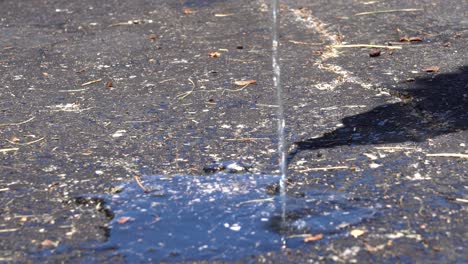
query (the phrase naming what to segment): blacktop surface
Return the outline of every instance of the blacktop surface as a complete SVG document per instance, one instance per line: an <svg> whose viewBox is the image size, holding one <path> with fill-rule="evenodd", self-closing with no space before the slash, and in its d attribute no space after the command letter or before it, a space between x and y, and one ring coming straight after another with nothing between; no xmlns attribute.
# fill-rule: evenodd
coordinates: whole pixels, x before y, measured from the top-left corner
<svg viewBox="0 0 468 264"><path fill-rule="evenodd" d="M203 166L217 161L236 160L252 164L252 173L278 174L277 97L272 81L271 46L271 13L269 0L105 0L64 1L60 0L0 0L0 213L0 262L125 262L125 257L98 248L109 238L106 226L113 214L101 209L99 199L77 199L85 195L108 193L123 182L150 175L204 175ZM466 263L468 231L466 227L468 195L467 173L468 105L468 6L465 0L315 1L287 0L281 2L280 52L289 156L289 193L293 195L312 189L339 191L381 208L379 217L345 229L339 238L314 240L305 248L264 253L247 260L257 262L306 263ZM364 231L358 235L344 235L354 230ZM66 246L66 250L55 250L60 246Z"/></svg>

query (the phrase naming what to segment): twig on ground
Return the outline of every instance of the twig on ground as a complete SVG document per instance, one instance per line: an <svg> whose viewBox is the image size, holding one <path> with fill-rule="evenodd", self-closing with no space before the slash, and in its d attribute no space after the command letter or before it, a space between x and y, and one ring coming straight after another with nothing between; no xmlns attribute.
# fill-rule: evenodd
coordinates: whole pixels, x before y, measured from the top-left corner
<svg viewBox="0 0 468 264"><path fill-rule="evenodd" d="M398 49L402 49L402 47L400 46L391 46L381 45L363 44L344 44L340 45L331 45L327 47L338 49L336 48L378 48L394 50Z"/></svg>
<svg viewBox="0 0 468 264"><path fill-rule="evenodd" d="M90 81L89 81L82 84L81 85L82 87L93 84L99 82L103 81L101 80L103 79L98 79Z"/></svg>
<svg viewBox="0 0 468 264"><path fill-rule="evenodd" d="M233 13L228 13L226 14L216 14L213 16L218 17L226 17L234 15Z"/></svg>
<svg viewBox="0 0 468 264"><path fill-rule="evenodd" d="M192 89L190 91L182 93L176 96L177 99L181 100L185 98L194 92L196 86L194 82L189 78L188 80L190 81L192 85Z"/></svg>
<svg viewBox="0 0 468 264"><path fill-rule="evenodd" d="M272 196L271 198L259 199L250 200L238 203L237 206L244 205L242 204L256 203L269 202L274 201L274 199Z"/></svg>
<svg viewBox="0 0 468 264"><path fill-rule="evenodd" d="M5 149L0 149L0 153L5 153L13 151L16 151L20 149L18 148L3 148Z"/></svg>
<svg viewBox="0 0 468 264"><path fill-rule="evenodd" d="M27 120L17 123L6 123L0 124L0 127L5 126L16 126L24 124L29 122L33 120L34 119L36 118L34 116L32 117Z"/></svg>
<svg viewBox="0 0 468 264"><path fill-rule="evenodd" d="M334 170L351 169L356 169L356 167L342 166L336 166L334 167L324 167L310 168L302 170L297 171L301 173L307 172L316 171L323 171Z"/></svg>
<svg viewBox="0 0 468 264"><path fill-rule="evenodd" d="M456 153L434 153L432 154L426 154L426 156L431 157L446 157L463 158L468 159L468 154Z"/></svg>
<svg viewBox="0 0 468 264"><path fill-rule="evenodd" d="M140 177L136 176L134 176L134 178L138 186L146 193L150 192L148 191L150 190L146 188L146 186L145 188L141 182Z"/></svg>
<svg viewBox="0 0 468 264"><path fill-rule="evenodd" d="M80 89L66 90L60 90L57 92L81 92L86 91L89 89L87 88L84 88Z"/></svg>
<svg viewBox="0 0 468 264"><path fill-rule="evenodd" d="M416 148L410 147L375 147L376 149L381 150L416 150Z"/></svg>
<svg viewBox="0 0 468 264"><path fill-rule="evenodd" d="M388 13L403 12L409 12L424 11L424 9L421 9L411 8L409 9L399 9L385 10L381 10L366 12L356 13L355 16L369 15L376 14Z"/></svg>
<svg viewBox="0 0 468 264"><path fill-rule="evenodd" d="M5 140L8 142L12 144L24 146L33 144L41 141L45 139L45 137L41 137L43 138L39 138L39 139L24 143L17 143L9 140Z"/></svg>
<svg viewBox="0 0 468 264"><path fill-rule="evenodd" d="M306 42L291 40L288 41L294 44L301 45L319 46L325 44L323 43L316 43Z"/></svg>
<svg viewBox="0 0 468 264"><path fill-rule="evenodd" d="M15 232L19 230L19 228L12 228L10 229L0 229L0 233L4 233Z"/></svg>
<svg viewBox="0 0 468 264"><path fill-rule="evenodd" d="M258 140L270 140L270 138L233 138L231 139L223 139L226 141L232 141L249 142L254 142Z"/></svg>

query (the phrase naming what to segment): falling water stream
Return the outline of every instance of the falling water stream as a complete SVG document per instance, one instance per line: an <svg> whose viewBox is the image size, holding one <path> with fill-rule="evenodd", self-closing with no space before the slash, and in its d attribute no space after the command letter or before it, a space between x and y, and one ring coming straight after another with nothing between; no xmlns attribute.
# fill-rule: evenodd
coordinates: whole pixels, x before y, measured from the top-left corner
<svg viewBox="0 0 468 264"><path fill-rule="evenodd" d="M280 26L279 11L279 0L272 0L272 57L273 79L273 83L277 93L277 99L278 109L277 113L278 131L278 146L280 174L281 176L279 185L280 187L280 194L282 214L281 213L282 221L282 225L285 225L286 221L286 186L287 174L286 153L285 130L285 123L283 99L283 93L281 83L281 71L279 53L279 30ZM282 236L282 247L286 248L286 239Z"/></svg>

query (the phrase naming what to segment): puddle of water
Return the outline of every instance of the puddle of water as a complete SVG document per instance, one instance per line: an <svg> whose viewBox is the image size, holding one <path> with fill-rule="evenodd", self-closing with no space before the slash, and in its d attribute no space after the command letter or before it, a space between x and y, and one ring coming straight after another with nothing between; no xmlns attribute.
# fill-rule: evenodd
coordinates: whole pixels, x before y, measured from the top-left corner
<svg viewBox="0 0 468 264"><path fill-rule="evenodd" d="M300 234L324 234L326 239L338 235L341 229L372 217L376 212L372 209L360 207L344 193L327 193L320 191L310 191L300 198L288 197L287 201L284 225L280 196L271 196L266 193L266 186L278 182L281 176L272 176L245 174L216 174L212 176L176 176L171 178L160 176L145 177L142 183L151 192L145 193L134 181L126 184L122 192L107 198L109 207L115 214L110 230L109 245L117 248L115 254L124 255L129 262L147 261L227 260L244 259L250 256L270 251L279 251L283 244L282 238L287 238L288 247L298 248L305 245Z"/></svg>

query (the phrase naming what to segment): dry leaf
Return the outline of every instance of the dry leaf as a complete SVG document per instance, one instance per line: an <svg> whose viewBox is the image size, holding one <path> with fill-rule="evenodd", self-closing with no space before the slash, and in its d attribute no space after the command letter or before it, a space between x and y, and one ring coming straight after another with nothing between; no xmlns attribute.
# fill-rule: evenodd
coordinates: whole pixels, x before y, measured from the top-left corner
<svg viewBox="0 0 468 264"><path fill-rule="evenodd" d="M20 141L20 139L16 137L12 137L12 139L11 137L9 141L16 143Z"/></svg>
<svg viewBox="0 0 468 264"><path fill-rule="evenodd" d="M112 81L108 81L107 83L106 81L106 87L110 87L108 88L113 87L113 82Z"/></svg>
<svg viewBox="0 0 468 264"><path fill-rule="evenodd" d="M410 41L409 37L405 36L401 37L400 38L400 42L409 42Z"/></svg>
<svg viewBox="0 0 468 264"><path fill-rule="evenodd" d="M432 66L430 67L429 67L422 69L422 71L427 72L438 72L440 71L440 67L436 66Z"/></svg>
<svg viewBox="0 0 468 264"><path fill-rule="evenodd" d="M124 224L128 222L133 220L133 218L129 217L128 217L124 216L126 217L121 217L116 221L120 224Z"/></svg>
<svg viewBox="0 0 468 264"><path fill-rule="evenodd" d="M367 234L367 230L353 229L355 230L353 230L350 232L351 236L355 237L356 238L365 234L366 232Z"/></svg>
<svg viewBox="0 0 468 264"><path fill-rule="evenodd" d="M366 250L373 253L378 251L384 249L385 245L386 244L375 246L373 246L366 243L364 243L365 247Z"/></svg>
<svg viewBox="0 0 468 264"><path fill-rule="evenodd" d="M304 242L306 243L319 240L323 238L323 234L319 234L315 235L312 235L304 238Z"/></svg>
<svg viewBox="0 0 468 264"><path fill-rule="evenodd" d="M41 242L41 246L46 247L57 247L59 243L58 241L54 241L47 239Z"/></svg>
<svg viewBox="0 0 468 264"><path fill-rule="evenodd" d="M182 10L183 14L190 14L194 13L191 9L187 8L185 8Z"/></svg>
<svg viewBox="0 0 468 264"><path fill-rule="evenodd" d="M221 55L221 53L217 52L211 52L210 54L209 52L209 57L214 58L220 57Z"/></svg>
<svg viewBox="0 0 468 264"><path fill-rule="evenodd" d="M411 37L405 36L400 38L400 42L410 42L423 41L423 38L418 36L415 37Z"/></svg>
<svg viewBox="0 0 468 264"><path fill-rule="evenodd" d="M246 86L251 84L255 84L258 82L255 80L244 80L242 81L235 81L234 84L238 86Z"/></svg>
<svg viewBox="0 0 468 264"><path fill-rule="evenodd" d="M379 49L373 49L369 52L369 56L371 57L375 57L380 56L381 52L381 50Z"/></svg>
<svg viewBox="0 0 468 264"><path fill-rule="evenodd" d="M423 38L421 37L411 37L410 36L409 41L423 41Z"/></svg>

